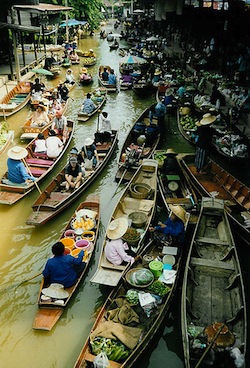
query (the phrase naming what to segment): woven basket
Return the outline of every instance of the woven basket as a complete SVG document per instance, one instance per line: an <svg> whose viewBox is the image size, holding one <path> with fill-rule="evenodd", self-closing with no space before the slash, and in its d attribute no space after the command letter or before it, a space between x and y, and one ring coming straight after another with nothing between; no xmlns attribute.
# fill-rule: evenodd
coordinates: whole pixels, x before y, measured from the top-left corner
<svg viewBox="0 0 250 368"><path fill-rule="evenodd" d="M130 193L132 198L142 199L146 199L149 195L151 191L151 187L147 184L141 183L137 183L135 184L131 184L130 187Z"/></svg>
<svg viewBox="0 0 250 368"><path fill-rule="evenodd" d="M154 280L154 277L148 284L142 285L138 285L133 283L132 284L130 279L132 274L140 269L141 268L135 268L130 270L126 273L125 278L127 282L128 283L132 286L136 288L137 288L141 289L146 288L150 285L151 285Z"/></svg>

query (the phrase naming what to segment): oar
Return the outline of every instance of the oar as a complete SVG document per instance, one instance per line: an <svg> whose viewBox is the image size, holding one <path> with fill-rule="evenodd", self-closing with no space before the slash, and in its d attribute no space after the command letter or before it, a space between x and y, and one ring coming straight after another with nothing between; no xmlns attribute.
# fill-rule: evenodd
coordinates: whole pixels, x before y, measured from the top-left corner
<svg viewBox="0 0 250 368"><path fill-rule="evenodd" d="M24 280L15 287L17 288L23 284L34 279L35 278L43 274L41 273L43 272L40 272Z"/></svg>
<svg viewBox="0 0 250 368"><path fill-rule="evenodd" d="M121 176L116 189L111 198L113 198L117 192L120 185L128 169L128 166L127 168L125 167L124 171ZM124 162L121 167L122 167L126 164Z"/></svg>
<svg viewBox="0 0 250 368"><path fill-rule="evenodd" d="M212 340L203 353L201 357L195 367L196 368L198 368L204 359L205 357L212 347L215 341L224 327L225 326L225 322L224 324L222 324L214 336Z"/></svg>
<svg viewBox="0 0 250 368"><path fill-rule="evenodd" d="M29 174L32 176L33 176L31 172L29 167L24 159L22 159L22 161L27 169ZM34 183L39 193L42 194L42 192L39 187L36 181L34 181Z"/></svg>

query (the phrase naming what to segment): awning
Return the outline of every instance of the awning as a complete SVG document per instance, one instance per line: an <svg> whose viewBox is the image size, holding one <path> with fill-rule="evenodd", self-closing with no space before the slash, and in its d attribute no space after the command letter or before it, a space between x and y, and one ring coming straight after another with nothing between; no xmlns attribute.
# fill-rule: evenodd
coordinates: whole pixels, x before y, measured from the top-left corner
<svg viewBox="0 0 250 368"><path fill-rule="evenodd" d="M79 21L75 19L69 19L68 22L68 26L75 26L80 25L84 25L88 22L86 21ZM64 23L60 24L60 27L66 27L66 25L67 27L66 22L62 22Z"/></svg>

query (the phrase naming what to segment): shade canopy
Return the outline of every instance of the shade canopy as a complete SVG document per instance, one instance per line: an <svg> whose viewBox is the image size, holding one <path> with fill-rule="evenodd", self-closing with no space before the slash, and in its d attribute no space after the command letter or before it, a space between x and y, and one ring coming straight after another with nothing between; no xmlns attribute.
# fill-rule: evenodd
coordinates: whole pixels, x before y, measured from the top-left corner
<svg viewBox="0 0 250 368"><path fill-rule="evenodd" d="M49 76L53 76L54 74L51 72L47 70L42 68L37 68L39 69L32 69L32 73L33 72L37 74L40 74Z"/></svg>
<svg viewBox="0 0 250 368"><path fill-rule="evenodd" d="M137 9L133 11L133 14L143 14L144 12L144 10L138 9Z"/></svg>
<svg viewBox="0 0 250 368"><path fill-rule="evenodd" d="M134 55L128 55L124 57L120 60L120 63L131 64L140 64L147 63L147 60L144 59Z"/></svg>
<svg viewBox="0 0 250 368"><path fill-rule="evenodd" d="M148 41L156 41L159 39L157 37L153 36L150 37L145 40Z"/></svg>
<svg viewBox="0 0 250 368"><path fill-rule="evenodd" d="M68 26L71 26L84 25L88 22L86 21L79 21L75 19L69 19L68 22ZM65 27L67 26L66 22L62 22L64 23L60 24L60 27Z"/></svg>

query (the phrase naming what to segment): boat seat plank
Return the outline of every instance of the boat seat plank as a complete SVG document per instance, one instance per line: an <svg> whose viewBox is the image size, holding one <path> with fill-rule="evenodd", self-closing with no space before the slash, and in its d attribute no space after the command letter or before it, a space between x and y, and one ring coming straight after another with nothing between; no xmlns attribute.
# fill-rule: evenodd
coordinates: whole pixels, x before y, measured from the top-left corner
<svg viewBox="0 0 250 368"><path fill-rule="evenodd" d="M69 196L70 192L63 192L65 193L57 192L51 192L49 197L44 201L44 205L47 207L57 207L60 203L62 201L67 197Z"/></svg>
<svg viewBox="0 0 250 368"><path fill-rule="evenodd" d="M230 270L234 271L235 268L233 262L229 261L224 262L222 261L216 261L208 259L191 257L191 265L194 266L201 266L225 269L226 270Z"/></svg>
<svg viewBox="0 0 250 368"><path fill-rule="evenodd" d="M229 243L226 241L224 241L220 239L212 238L200 237L198 238L197 239L197 243L210 244L222 245L226 245Z"/></svg>
<svg viewBox="0 0 250 368"><path fill-rule="evenodd" d="M181 205L190 204L191 202L190 198L168 198L167 196L166 201L169 204L176 204Z"/></svg>
<svg viewBox="0 0 250 368"><path fill-rule="evenodd" d="M26 162L30 165L46 167L51 167L49 166L53 165L54 161L50 160L46 160L33 158L30 158L26 159Z"/></svg>
<svg viewBox="0 0 250 368"><path fill-rule="evenodd" d="M101 267L109 269L121 270L121 271L125 270L126 266L124 265L115 265L108 261L104 255L102 258L101 265Z"/></svg>
<svg viewBox="0 0 250 368"><path fill-rule="evenodd" d="M33 176L38 177L44 174L47 170L43 170L38 168L34 168L30 167L30 171Z"/></svg>
<svg viewBox="0 0 250 368"><path fill-rule="evenodd" d="M89 362L93 362L96 357L96 356L90 353L91 352L86 352L85 357L84 355L85 360ZM109 359L109 367L112 368L118 368L122 365L119 363L115 363L117 362L111 361Z"/></svg>

